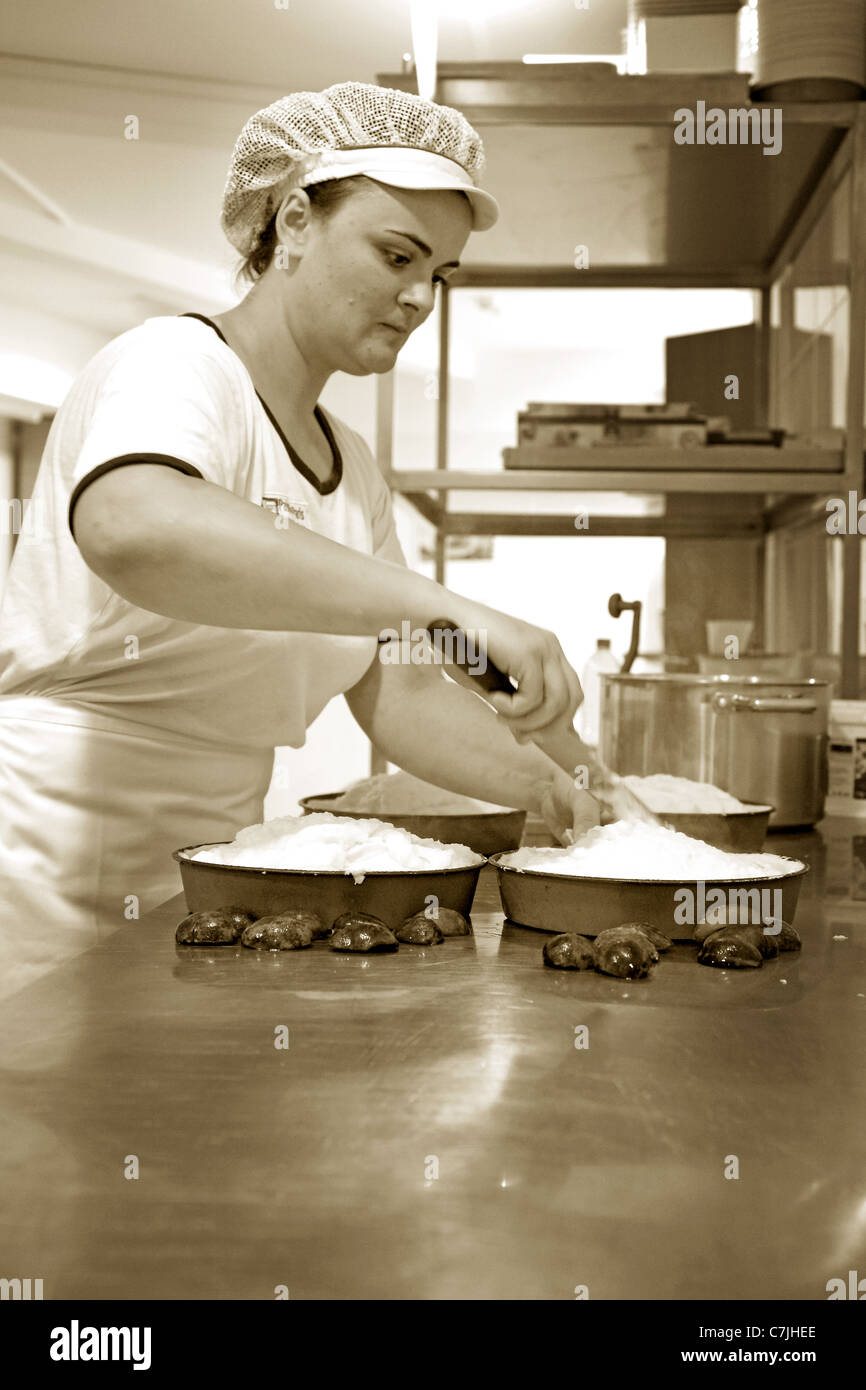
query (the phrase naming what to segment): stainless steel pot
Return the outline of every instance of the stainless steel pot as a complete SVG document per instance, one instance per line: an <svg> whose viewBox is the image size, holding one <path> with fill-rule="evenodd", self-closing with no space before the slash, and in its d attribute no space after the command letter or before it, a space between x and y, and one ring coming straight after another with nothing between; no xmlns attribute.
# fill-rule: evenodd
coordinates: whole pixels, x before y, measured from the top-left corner
<svg viewBox="0 0 866 1390"><path fill-rule="evenodd" d="M770 829L814 824L823 814L826 791L827 748L830 684L824 681L721 676L601 674L600 755L603 761L620 775L665 773L714 784L744 801L775 806Z"/></svg>

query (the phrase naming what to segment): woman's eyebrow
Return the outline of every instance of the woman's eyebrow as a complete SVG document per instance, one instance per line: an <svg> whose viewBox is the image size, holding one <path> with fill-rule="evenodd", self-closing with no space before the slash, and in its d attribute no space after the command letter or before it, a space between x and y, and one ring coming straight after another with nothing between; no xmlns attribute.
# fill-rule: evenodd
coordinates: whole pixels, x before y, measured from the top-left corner
<svg viewBox="0 0 866 1390"><path fill-rule="evenodd" d="M428 257L432 255L432 251L430 247L419 238L414 235L398 229L386 229L387 232L393 234L404 237L410 241L424 253ZM459 261L449 261L442 264L441 268L448 266L457 268L461 265Z"/></svg>

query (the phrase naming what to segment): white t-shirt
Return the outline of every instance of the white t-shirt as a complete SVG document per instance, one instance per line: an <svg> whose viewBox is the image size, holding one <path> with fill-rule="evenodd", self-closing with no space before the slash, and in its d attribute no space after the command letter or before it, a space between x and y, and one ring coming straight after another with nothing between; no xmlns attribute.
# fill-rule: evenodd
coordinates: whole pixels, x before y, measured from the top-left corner
<svg viewBox="0 0 866 1390"><path fill-rule="evenodd" d="M153 317L105 345L78 375L52 423L30 505L11 565L0 616L0 695L39 695L74 705L98 726L100 716L116 715L171 733L246 747L302 746L307 728L332 697L357 683L374 658L377 638L231 629L180 622L137 607L119 596L86 566L69 527L69 506L81 484L125 460L160 461L223 487L286 520L285 544L298 524L363 553L406 565L394 526L390 494L368 446L357 432L318 408L343 460L324 484L290 456L285 439L258 396L245 366L210 324L191 316Z"/></svg>

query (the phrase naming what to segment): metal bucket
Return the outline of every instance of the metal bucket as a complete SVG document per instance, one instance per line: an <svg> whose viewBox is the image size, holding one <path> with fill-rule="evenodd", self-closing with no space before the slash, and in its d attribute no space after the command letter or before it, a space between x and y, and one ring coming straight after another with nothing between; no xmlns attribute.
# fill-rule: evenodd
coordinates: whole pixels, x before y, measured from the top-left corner
<svg viewBox="0 0 866 1390"><path fill-rule="evenodd" d="M617 774L646 776L661 773L713 784L743 801L774 806L769 829L811 825L823 817L827 778L827 754L830 683L811 679L677 675L629 675L604 673L601 679L600 755Z"/></svg>

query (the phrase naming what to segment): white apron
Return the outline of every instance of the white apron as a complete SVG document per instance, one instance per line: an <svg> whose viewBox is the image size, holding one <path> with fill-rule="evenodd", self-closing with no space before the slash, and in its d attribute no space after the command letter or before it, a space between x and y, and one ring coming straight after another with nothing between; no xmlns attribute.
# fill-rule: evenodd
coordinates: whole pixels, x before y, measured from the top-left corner
<svg viewBox="0 0 866 1390"><path fill-rule="evenodd" d="M133 457L162 461L269 511L290 544L292 528L301 526L351 549L403 565L387 484L362 436L329 414L321 419L331 433L335 483L322 484L296 457L240 360L211 326L191 317L158 316L108 342L76 377L51 426L28 513L36 522L17 542L0 611L0 995L73 956L119 928L135 929L138 918L182 888L171 852L184 845L232 838L238 829L261 820L276 746L303 747L307 729L330 700L359 681L376 654L376 638L232 628L181 622L127 603L86 566L68 524L69 502L88 479Z"/></svg>
<svg viewBox="0 0 866 1390"><path fill-rule="evenodd" d="M96 715L69 702L38 696L0 696L0 797L3 831L0 846L0 999L124 927L134 929L139 918L182 889L179 870L171 852L184 846L233 838L239 828L263 819L263 803L272 775L273 751L193 739L112 715Z"/></svg>

